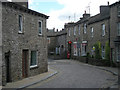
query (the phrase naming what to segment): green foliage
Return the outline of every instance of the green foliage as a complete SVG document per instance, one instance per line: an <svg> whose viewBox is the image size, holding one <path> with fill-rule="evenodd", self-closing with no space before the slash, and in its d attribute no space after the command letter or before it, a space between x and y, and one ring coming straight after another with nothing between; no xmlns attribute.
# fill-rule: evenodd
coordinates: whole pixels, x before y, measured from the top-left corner
<svg viewBox="0 0 120 90"><path fill-rule="evenodd" d="M101 59L101 44L98 40L98 42L96 42L95 46L94 44L95 48L95 58L97 59Z"/></svg>
<svg viewBox="0 0 120 90"><path fill-rule="evenodd" d="M105 59L110 60L110 48L108 40L105 45Z"/></svg>

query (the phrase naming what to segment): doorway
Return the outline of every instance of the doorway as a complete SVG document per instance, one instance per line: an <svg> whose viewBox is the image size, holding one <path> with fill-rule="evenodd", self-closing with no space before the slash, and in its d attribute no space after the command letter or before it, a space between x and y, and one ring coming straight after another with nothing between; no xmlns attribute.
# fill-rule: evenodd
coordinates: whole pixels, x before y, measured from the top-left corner
<svg viewBox="0 0 120 90"><path fill-rule="evenodd" d="M23 78L27 78L28 76L28 56L29 52L28 54L29 51L27 50L23 50L22 53L22 76Z"/></svg>
<svg viewBox="0 0 120 90"><path fill-rule="evenodd" d="M5 56L6 68L6 80L7 84L9 82L11 82L10 73L10 51L6 53L5 52Z"/></svg>

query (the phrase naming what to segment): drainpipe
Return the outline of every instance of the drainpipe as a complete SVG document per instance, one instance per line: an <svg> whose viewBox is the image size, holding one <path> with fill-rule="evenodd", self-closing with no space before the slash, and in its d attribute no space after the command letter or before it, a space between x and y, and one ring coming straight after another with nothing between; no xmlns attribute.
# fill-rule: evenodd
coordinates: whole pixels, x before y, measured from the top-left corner
<svg viewBox="0 0 120 90"><path fill-rule="evenodd" d="M112 62L111 55L111 50L110 39L111 41L110 36L110 19L109 17L108 24L108 28L109 34L108 38L110 50L110 58L109 56L110 60L110 66L112 66Z"/></svg>

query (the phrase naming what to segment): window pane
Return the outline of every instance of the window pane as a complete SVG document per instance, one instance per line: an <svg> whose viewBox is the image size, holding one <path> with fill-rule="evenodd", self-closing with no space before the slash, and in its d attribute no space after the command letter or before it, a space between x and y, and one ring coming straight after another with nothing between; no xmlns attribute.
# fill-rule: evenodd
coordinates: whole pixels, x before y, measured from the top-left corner
<svg viewBox="0 0 120 90"><path fill-rule="evenodd" d="M80 25L78 26L79 30L79 36L80 34Z"/></svg>
<svg viewBox="0 0 120 90"><path fill-rule="evenodd" d="M105 49L103 45L102 48L102 59L105 59Z"/></svg>
<svg viewBox="0 0 120 90"><path fill-rule="evenodd" d="M70 35L70 29L68 29L69 31L69 37Z"/></svg>
<svg viewBox="0 0 120 90"><path fill-rule="evenodd" d="M74 35L76 35L76 27L74 27Z"/></svg>
<svg viewBox="0 0 120 90"><path fill-rule="evenodd" d="M91 31L91 37L93 37L93 33L94 31L92 26Z"/></svg>
<svg viewBox="0 0 120 90"><path fill-rule="evenodd" d="M23 16L19 15L19 31L22 31L22 17Z"/></svg>
<svg viewBox="0 0 120 90"><path fill-rule="evenodd" d="M42 22L39 22L39 34L42 34Z"/></svg>
<svg viewBox="0 0 120 90"><path fill-rule="evenodd" d="M102 36L105 36L105 24L102 24Z"/></svg>
<svg viewBox="0 0 120 90"><path fill-rule="evenodd" d="M36 51L32 51L31 54L31 66L38 64L36 63L37 59L37 55Z"/></svg>
<svg viewBox="0 0 120 90"><path fill-rule="evenodd" d="M84 26L84 34L86 34L87 25L85 23Z"/></svg>

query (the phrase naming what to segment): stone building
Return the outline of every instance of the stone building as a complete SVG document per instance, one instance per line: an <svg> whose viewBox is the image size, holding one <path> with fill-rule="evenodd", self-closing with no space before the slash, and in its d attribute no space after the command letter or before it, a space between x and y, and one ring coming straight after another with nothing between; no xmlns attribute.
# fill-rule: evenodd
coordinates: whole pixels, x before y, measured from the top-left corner
<svg viewBox="0 0 120 90"><path fill-rule="evenodd" d="M115 62L120 62L120 1L115 3L111 5L110 6L110 40L111 54L111 60Z"/></svg>
<svg viewBox="0 0 120 90"><path fill-rule="evenodd" d="M90 17L90 14L85 13L81 19L77 22L73 22L65 24L65 29L67 33L67 38L66 42L67 46L67 51L70 52L71 58L79 58L81 56L86 56L88 52L91 55L89 56L94 56L95 54L95 49L94 45L98 42L100 42L101 54L101 58L104 59L105 59L105 54L106 44L109 43L110 49L110 57L111 61L115 63L119 61L120 61L120 53L119 44L120 40L119 36L120 32L120 26L119 22L120 22L119 18L120 10L120 1L115 3L114 3L110 5L109 4L105 6L100 6L100 13L94 16Z"/></svg>
<svg viewBox="0 0 120 90"><path fill-rule="evenodd" d="M75 57L73 58L81 56L86 56L87 52L87 48L88 38L87 39L88 35L87 33L88 31L87 32L88 21L90 17L90 14L87 14L86 11L84 15L83 13L83 18L79 18L81 19L79 21L75 23L71 23L65 24L65 28L67 32L67 42L68 46L67 44L68 52L70 52L70 55L72 58Z"/></svg>
<svg viewBox="0 0 120 90"><path fill-rule="evenodd" d="M0 2L2 7L2 28L0 31L0 35L2 31L2 40L0 43L0 54L2 52L2 84L5 85L6 85L7 82L12 82L23 79L27 77L33 76L48 71L47 56L47 38L46 21L48 18L48 16L38 12L32 10L28 8L28 4L27 0L24 1L26 2ZM1 49L1 45L2 46L2 50ZM12 0L14 1L16 0ZM0 36L1 38L1 34Z"/></svg>
<svg viewBox="0 0 120 90"><path fill-rule="evenodd" d="M88 35L87 33L88 37L88 45L87 52L89 52L92 57L94 54L94 45L98 42L100 42L101 46L101 55L102 59L105 59L105 46L108 41L109 43L109 21L110 17L109 12L109 6L100 6L100 13L94 16L89 18L88 25L88 30L87 28L88 32Z"/></svg>
<svg viewBox="0 0 120 90"><path fill-rule="evenodd" d="M50 31L50 28L47 32L48 47L48 57L50 58L59 59L66 58L65 54L66 56L66 42L67 38L66 40L67 35L66 37L67 34L65 30L64 29L61 31L57 31L59 30L55 31L55 29L51 29Z"/></svg>

